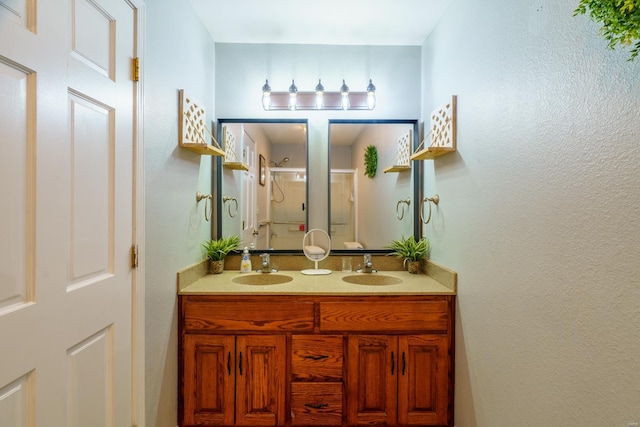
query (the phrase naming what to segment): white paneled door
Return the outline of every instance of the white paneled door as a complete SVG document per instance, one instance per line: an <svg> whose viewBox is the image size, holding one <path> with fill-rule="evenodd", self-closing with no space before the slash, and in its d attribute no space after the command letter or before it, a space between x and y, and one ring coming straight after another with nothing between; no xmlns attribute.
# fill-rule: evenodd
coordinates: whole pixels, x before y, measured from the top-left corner
<svg viewBox="0 0 640 427"><path fill-rule="evenodd" d="M0 425L4 427L73 427L130 426L135 423L134 375L135 345L133 337L135 279L130 250L135 240L135 212L134 161L136 150L136 84L132 79L132 61L136 53L136 8L124 0L0 0Z"/></svg>

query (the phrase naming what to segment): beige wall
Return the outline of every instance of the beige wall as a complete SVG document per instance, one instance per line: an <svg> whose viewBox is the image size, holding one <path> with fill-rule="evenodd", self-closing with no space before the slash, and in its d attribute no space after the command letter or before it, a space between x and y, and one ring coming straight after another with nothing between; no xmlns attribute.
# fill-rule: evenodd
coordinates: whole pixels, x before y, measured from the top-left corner
<svg viewBox="0 0 640 427"><path fill-rule="evenodd" d="M456 347L456 423L458 427L545 426L627 426L627 422L640 421L640 155L640 61L627 63L628 53L608 51L596 25L583 16L572 17L577 2L454 0L444 18L423 46L423 118L453 94L458 95L458 152L426 164L425 194L439 193L441 200L438 214L428 232L433 244L432 259L458 271L459 289Z"/></svg>

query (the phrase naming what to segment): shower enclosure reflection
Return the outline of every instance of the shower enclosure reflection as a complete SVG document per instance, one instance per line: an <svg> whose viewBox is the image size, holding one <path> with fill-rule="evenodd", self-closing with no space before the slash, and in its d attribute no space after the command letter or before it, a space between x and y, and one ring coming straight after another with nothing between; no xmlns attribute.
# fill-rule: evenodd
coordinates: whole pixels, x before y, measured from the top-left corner
<svg viewBox="0 0 640 427"><path fill-rule="evenodd" d="M214 158L214 187L217 191L216 228L218 236L239 234L244 245L257 250L298 249L307 224L307 193L306 172L307 120L256 120L220 119L218 123L218 136L222 134L226 153L235 152L239 162L231 162L226 158ZM238 214L234 216L226 209L224 199L236 198L238 202ZM261 156L266 160L265 164L258 164L257 159Z"/></svg>

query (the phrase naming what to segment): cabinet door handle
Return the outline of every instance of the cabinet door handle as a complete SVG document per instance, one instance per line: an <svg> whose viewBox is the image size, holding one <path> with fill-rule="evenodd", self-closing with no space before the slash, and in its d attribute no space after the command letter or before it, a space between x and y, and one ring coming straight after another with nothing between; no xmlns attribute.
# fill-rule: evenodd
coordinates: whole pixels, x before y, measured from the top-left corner
<svg viewBox="0 0 640 427"><path fill-rule="evenodd" d="M330 356L324 355L307 355L303 357L305 358L315 360L320 360L328 358Z"/></svg>
<svg viewBox="0 0 640 427"><path fill-rule="evenodd" d="M320 409L325 408L329 406L327 403L320 403L316 404L312 403L306 403L305 406L308 407L315 409Z"/></svg>
<svg viewBox="0 0 640 427"><path fill-rule="evenodd" d="M391 375L394 375L395 365L395 361L394 352L392 352L391 355Z"/></svg>
<svg viewBox="0 0 640 427"><path fill-rule="evenodd" d="M228 374L230 377L231 373L231 355L229 351L228 353L227 364Z"/></svg>
<svg viewBox="0 0 640 427"><path fill-rule="evenodd" d="M402 374L404 377L405 373L406 367L406 362L405 353L403 350L402 357Z"/></svg>
<svg viewBox="0 0 640 427"><path fill-rule="evenodd" d="M239 374L242 375L243 375L243 357L242 352L240 352L239 357Z"/></svg>

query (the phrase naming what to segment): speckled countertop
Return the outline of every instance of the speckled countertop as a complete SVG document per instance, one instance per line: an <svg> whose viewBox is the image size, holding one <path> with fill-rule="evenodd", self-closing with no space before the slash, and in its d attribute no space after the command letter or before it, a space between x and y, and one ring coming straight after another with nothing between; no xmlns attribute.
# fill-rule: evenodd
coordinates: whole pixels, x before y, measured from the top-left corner
<svg viewBox="0 0 640 427"><path fill-rule="evenodd" d="M378 263L373 265L388 268L371 274L376 275L390 276L401 280L401 283L390 285L366 285L354 284L343 281L343 277L366 273L334 271L326 275L305 275L299 271L310 266L303 265L298 269L280 270L274 274L289 276L294 279L286 283L269 285L249 285L234 283L234 279L241 276L259 275L264 273L240 273L238 269L230 269L226 266L233 263L225 263L225 271L221 274L208 274L208 261L197 263L178 272L178 294L183 295L201 295L205 294L238 295L356 295L455 295L457 287L457 273L431 261L427 260L424 265L424 274L411 274L401 269L402 265Z"/></svg>

